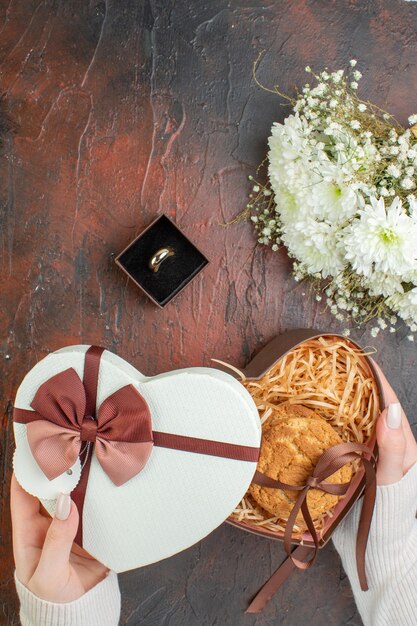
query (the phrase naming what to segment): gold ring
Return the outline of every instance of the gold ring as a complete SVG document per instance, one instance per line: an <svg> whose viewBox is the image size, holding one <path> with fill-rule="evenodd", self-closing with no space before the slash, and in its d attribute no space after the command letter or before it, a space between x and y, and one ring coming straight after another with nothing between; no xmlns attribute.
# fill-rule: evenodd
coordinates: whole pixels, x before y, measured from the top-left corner
<svg viewBox="0 0 417 626"><path fill-rule="evenodd" d="M173 256L175 254L174 250L170 247L166 247L158 250L151 258L149 262L149 267L152 271L156 273L159 269L160 265L169 257Z"/></svg>

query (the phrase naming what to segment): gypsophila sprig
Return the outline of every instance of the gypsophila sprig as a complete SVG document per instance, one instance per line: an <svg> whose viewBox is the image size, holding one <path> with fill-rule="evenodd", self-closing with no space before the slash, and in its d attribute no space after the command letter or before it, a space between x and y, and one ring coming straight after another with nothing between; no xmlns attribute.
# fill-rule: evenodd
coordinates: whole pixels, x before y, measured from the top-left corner
<svg viewBox="0 0 417 626"><path fill-rule="evenodd" d="M308 65L306 71L315 82L306 84L294 99L273 90L292 104L292 112L282 123L274 123L271 130L267 162L268 180L266 186L254 180L248 207L260 244L269 246L275 251L283 244L293 260L293 273L296 280L311 279L319 295L340 322L362 324L374 320L371 335L375 338L382 329L395 332L398 318L403 319L413 334L417 329L417 114L410 115L409 121L411 128L405 129L390 115L371 103L360 99L357 94L358 84L362 76L352 59L349 68L331 72L327 69L316 75Z"/></svg>

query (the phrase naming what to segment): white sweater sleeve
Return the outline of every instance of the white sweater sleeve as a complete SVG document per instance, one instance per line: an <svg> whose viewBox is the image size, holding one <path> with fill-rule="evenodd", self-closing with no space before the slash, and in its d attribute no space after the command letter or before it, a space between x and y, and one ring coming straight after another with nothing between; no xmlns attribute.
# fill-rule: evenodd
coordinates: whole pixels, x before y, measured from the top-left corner
<svg viewBox="0 0 417 626"><path fill-rule="evenodd" d="M20 618L22 626L117 626L119 622L121 606L121 599L117 574L110 570L106 577L77 600L67 603L54 603L43 600L34 594L17 578L16 571L14 571L14 576L17 593L20 601Z"/></svg>
<svg viewBox="0 0 417 626"><path fill-rule="evenodd" d="M417 619L417 461L399 482L390 485L378 486L374 511L365 555L365 569L369 590L361 591L356 568L356 536L362 505L362 497L355 505L352 510L336 529L332 536L333 543L340 555L344 569L350 581L357 606L365 626L416 626Z"/></svg>

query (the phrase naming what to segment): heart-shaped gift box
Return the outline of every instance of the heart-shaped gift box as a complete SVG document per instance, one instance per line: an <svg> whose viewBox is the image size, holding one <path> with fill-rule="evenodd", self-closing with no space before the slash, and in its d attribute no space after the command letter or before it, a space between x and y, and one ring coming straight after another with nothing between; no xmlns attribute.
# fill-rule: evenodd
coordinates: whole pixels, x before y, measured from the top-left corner
<svg viewBox="0 0 417 626"><path fill-rule="evenodd" d="M17 391L14 412L14 432L16 447L13 462L16 478L24 489L37 497L52 516L59 491L70 492L81 513L76 542L93 556L115 572L122 572L161 560L187 548L206 536L226 519L246 491L256 470L261 434L258 411L250 395L233 376L217 369L198 367L173 371L153 377L146 377L126 361L107 350L93 346L75 345L48 354L28 372Z"/></svg>

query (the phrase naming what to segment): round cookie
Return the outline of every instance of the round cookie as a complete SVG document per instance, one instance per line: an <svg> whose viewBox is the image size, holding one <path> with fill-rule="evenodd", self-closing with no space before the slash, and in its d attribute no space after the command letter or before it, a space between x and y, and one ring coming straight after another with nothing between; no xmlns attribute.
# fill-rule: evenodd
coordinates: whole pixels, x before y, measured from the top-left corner
<svg viewBox="0 0 417 626"><path fill-rule="evenodd" d="M286 418L274 419L273 423L264 431L259 462L257 470L272 478L289 484L304 485L322 453L330 447L343 441L330 424L313 412L314 417L306 417L297 405L286 405ZM300 492L262 487L252 483L249 491L257 503L270 514L287 520ZM334 506L342 496L335 496L311 487L307 494L307 503L313 520ZM337 483L349 482L352 476L351 464L347 464L326 479L326 482ZM305 529L305 523L300 510L295 521Z"/></svg>
<svg viewBox="0 0 417 626"><path fill-rule="evenodd" d="M314 419L322 419L312 410L302 405L293 405L288 402L285 402L275 407L263 426L263 432L266 432L270 427L274 426L283 419L286 420L290 417L304 417Z"/></svg>

